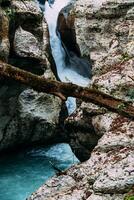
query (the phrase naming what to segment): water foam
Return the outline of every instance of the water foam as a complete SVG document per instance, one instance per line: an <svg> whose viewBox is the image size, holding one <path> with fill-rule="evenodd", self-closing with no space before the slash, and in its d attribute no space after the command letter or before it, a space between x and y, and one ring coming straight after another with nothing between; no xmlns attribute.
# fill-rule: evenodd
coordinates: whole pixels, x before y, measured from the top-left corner
<svg viewBox="0 0 134 200"><path fill-rule="evenodd" d="M59 13L67 6L71 3L72 3L72 0L56 0L51 4L50 2L46 1L45 4L44 16L47 22L49 31L50 41L51 48L53 57L54 58L57 70L57 72L59 79L63 82L70 82L84 87L88 85L90 81L89 76L88 78L87 73L83 74L80 73L80 71L82 72L83 70L80 70L80 68L84 67L84 64L82 67L81 62L79 68L79 70L77 66L79 65L78 61L80 61L80 57L77 61L77 58L74 56L69 56L69 61L67 64L65 60L67 55L65 49L62 44L62 42L59 36L58 37L59 33L57 35L57 24ZM72 97L68 97L66 104L68 111L69 115L73 113L76 109L76 99Z"/></svg>

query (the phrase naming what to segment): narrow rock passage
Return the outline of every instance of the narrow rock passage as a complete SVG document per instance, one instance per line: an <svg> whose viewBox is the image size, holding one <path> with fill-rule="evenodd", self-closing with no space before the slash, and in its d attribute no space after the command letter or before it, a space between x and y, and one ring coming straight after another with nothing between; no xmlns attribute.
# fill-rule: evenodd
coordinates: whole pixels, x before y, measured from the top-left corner
<svg viewBox="0 0 134 200"><path fill-rule="evenodd" d="M59 79L63 82L69 82L82 86L87 86L90 82L91 74L91 70L89 64L85 59L79 58L73 53L68 51L62 43L61 39L60 38L60 34L57 30L57 24L59 13L67 6L74 1L70 0L63 0L65 1L58 0L53 1L46 1L45 3L44 16L47 22L49 31L50 41L51 48L53 57L56 65L57 72ZM76 110L76 99L72 97L68 97L66 104L69 116L70 115Z"/></svg>

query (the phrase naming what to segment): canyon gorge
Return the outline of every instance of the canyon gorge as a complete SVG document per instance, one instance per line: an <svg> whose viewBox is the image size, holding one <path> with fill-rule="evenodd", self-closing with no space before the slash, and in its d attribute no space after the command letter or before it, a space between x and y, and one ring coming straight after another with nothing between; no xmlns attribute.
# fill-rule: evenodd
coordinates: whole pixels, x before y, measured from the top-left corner
<svg viewBox="0 0 134 200"><path fill-rule="evenodd" d="M58 97L43 93L39 93L28 87L12 80L6 80L0 77L0 150L2 154L11 151L15 151L29 146L55 144L63 142L69 144L73 152L82 163L73 166L60 175L56 175L47 181L35 192L26 200L121 200L134 196L134 121L130 118L124 117L116 113L111 112L92 103L86 103L76 99L77 106L76 117L70 120L65 120L67 116L67 109L65 103L61 101ZM57 25L58 32L67 52L72 52L73 59L81 65L84 62L92 67L92 77L90 82L90 86L117 98L125 100L134 104L134 0L77 0L70 4L60 12ZM44 7L39 5L38 1L30 0L0 0L0 60L8 63L20 68L51 80L60 80L58 73L55 59L53 58L47 21L44 17L45 13ZM75 78L79 82L79 75Z"/></svg>

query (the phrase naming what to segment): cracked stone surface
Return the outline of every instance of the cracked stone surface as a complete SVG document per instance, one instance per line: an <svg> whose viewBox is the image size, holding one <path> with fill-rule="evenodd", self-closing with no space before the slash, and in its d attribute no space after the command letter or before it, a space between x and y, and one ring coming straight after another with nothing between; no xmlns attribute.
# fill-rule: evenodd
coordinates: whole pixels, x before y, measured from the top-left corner
<svg viewBox="0 0 134 200"><path fill-rule="evenodd" d="M74 181L74 185L68 185L64 184L64 180L61 184L62 176L63 175L52 178L42 186L27 199L30 200L52 200L50 199L75 200L123 200L125 196L134 185L134 122L130 119L111 112L105 111L104 114L100 114L92 117L92 124L94 127L96 134L100 136L97 144L91 154L91 157L86 161L78 165L72 167L68 170L64 172L64 176L65 180L69 178ZM85 0L87 1L78 0L72 13L73 15L75 12L75 23L76 39L81 51L82 55L91 58L93 62L93 73L92 86L102 91L119 98L122 98L128 101L134 101L133 91L134 87L133 77L134 71L133 48L133 38L134 34L133 21L133 11L134 1L114 0L93 1ZM89 103L88 104L82 102L81 107L84 116L84 110L90 114L93 110L101 109ZM60 186L53 188L52 182L56 179Z"/></svg>

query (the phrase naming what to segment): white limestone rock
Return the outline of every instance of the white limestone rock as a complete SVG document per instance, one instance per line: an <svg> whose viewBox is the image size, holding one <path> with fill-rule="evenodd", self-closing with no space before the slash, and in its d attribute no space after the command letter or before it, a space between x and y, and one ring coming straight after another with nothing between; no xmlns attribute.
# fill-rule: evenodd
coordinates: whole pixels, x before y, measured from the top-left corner
<svg viewBox="0 0 134 200"><path fill-rule="evenodd" d="M16 30L14 41L14 47L16 54L22 57L27 57L40 58L41 54L41 50L40 52L38 41L33 34L29 32L24 30L20 27Z"/></svg>

